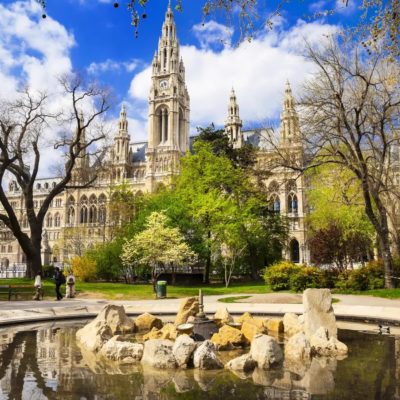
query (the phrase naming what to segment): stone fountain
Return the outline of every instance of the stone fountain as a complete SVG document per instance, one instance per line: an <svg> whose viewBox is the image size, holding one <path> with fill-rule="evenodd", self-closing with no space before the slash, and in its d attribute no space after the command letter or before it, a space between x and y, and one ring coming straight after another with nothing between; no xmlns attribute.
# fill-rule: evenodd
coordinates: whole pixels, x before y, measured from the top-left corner
<svg viewBox="0 0 400 400"><path fill-rule="evenodd" d="M213 334L218 332L218 327L216 323L212 320L207 317L204 312L204 306L202 290L200 288L199 293L199 312L197 313L193 322L194 327L193 328L193 332L192 337L193 335L194 340L199 341L209 340Z"/></svg>

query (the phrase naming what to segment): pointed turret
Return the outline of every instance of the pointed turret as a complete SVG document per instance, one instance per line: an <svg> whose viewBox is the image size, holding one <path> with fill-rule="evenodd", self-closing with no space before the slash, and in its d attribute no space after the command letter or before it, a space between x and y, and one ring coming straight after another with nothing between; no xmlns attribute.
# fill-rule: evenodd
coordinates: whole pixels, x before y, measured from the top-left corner
<svg viewBox="0 0 400 400"><path fill-rule="evenodd" d="M243 136L241 130L242 125L242 121L239 115L239 107L237 103L236 95L234 89L232 88L229 101L228 108L228 116L225 122L225 131L228 136L230 141L234 148L240 148L243 144Z"/></svg>
<svg viewBox="0 0 400 400"><path fill-rule="evenodd" d="M122 104L118 124L118 131L114 138L114 147L112 153L112 160L114 167L116 170L115 178L124 178L128 176L129 164L129 149L130 137L128 133L128 122L126 113L126 109L124 104Z"/></svg>
<svg viewBox="0 0 400 400"><path fill-rule="evenodd" d="M299 119L298 115L295 109L295 103L291 87L289 81L287 81L285 87L284 99L283 104L283 110L281 114L281 122L280 139L282 145L298 145L300 140Z"/></svg>

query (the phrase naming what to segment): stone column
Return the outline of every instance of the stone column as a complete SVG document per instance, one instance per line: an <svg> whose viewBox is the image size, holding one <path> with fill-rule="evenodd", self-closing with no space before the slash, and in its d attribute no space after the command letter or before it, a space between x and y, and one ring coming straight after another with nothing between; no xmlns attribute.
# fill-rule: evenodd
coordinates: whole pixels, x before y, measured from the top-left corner
<svg viewBox="0 0 400 400"><path fill-rule="evenodd" d="M166 110L164 109L163 108L161 112L162 117L161 119L162 125L161 129L162 131L162 135L161 140L162 144L165 140L166 126L166 117L165 119Z"/></svg>

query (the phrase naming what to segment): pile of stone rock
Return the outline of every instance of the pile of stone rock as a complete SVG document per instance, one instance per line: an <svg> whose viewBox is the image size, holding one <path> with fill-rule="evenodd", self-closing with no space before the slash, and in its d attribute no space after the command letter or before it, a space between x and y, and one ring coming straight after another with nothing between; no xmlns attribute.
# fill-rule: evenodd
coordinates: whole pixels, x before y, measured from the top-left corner
<svg viewBox="0 0 400 400"><path fill-rule="evenodd" d="M221 369L224 365L218 355L218 351L250 347L249 352L227 362L225 367L239 373L248 373L254 370L266 370L283 361L283 352L276 338L279 334L287 340L284 348L285 360L306 362L314 356L330 356L339 357L347 354L347 346L337 339L337 330L330 291L326 289L308 289L303 293L304 313L301 317L294 314L285 314L283 320L275 318L255 318L249 313L245 313L235 321L226 308L219 309L213 317L220 329L208 340L197 342L187 334L180 334L178 326L191 321L198 311L198 301L196 297L183 299L174 323L163 324L159 318L147 313L140 315L134 320L126 315L123 306L107 305L95 319L77 332L77 337L80 343L85 349L108 359L124 364L140 362L145 365L160 369L195 368L206 370Z"/></svg>

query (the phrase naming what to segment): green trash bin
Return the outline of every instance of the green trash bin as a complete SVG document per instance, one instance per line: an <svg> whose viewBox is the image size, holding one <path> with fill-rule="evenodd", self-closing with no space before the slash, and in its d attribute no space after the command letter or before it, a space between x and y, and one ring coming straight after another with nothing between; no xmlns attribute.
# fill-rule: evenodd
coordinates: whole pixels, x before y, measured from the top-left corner
<svg viewBox="0 0 400 400"><path fill-rule="evenodd" d="M156 288L156 294L157 298L163 298L167 297L167 281L157 281Z"/></svg>

